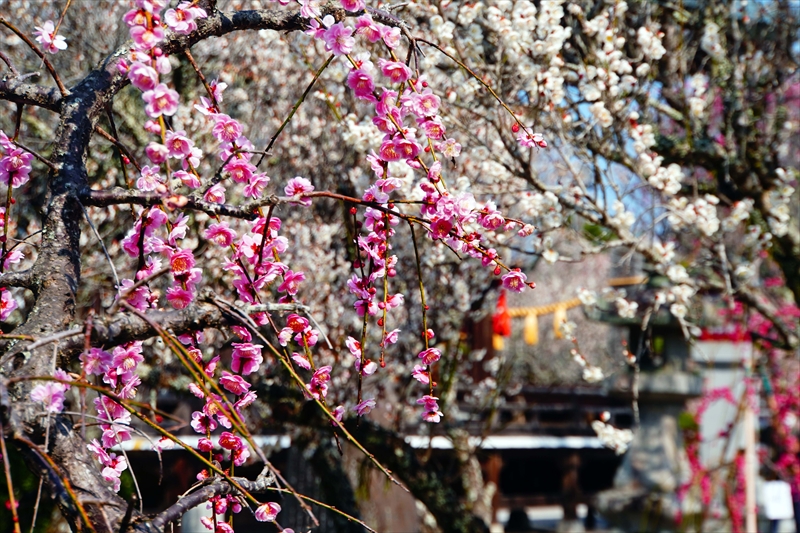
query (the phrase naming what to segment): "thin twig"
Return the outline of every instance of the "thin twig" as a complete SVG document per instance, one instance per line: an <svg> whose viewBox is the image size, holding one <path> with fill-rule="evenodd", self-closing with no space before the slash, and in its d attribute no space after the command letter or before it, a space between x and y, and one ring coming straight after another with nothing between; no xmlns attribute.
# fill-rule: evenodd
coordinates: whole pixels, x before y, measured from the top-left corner
<svg viewBox="0 0 800 533"><path fill-rule="evenodd" d="M265 156L269 151L278 137L286 126L291 120L296 112L302 104L318 79L322 73L331 63L335 56L332 54L316 72L312 80L306 88L278 129L272 137L255 166L258 167L262 162Z"/></svg>
<svg viewBox="0 0 800 533"><path fill-rule="evenodd" d="M5 440L5 435L2 421L0 421L0 451L2 455L5 475L9 498L9 502L12 515L14 533L21 533L19 518L17 512L17 504L14 493L13 481L11 476L10 465L11 461L8 455Z"/></svg>
<svg viewBox="0 0 800 533"><path fill-rule="evenodd" d="M114 277L116 290L117 290L118 297L121 297L120 292L120 283L116 269L105 245L99 233L82 203L79 203L87 221L98 241L111 268Z"/></svg>
<svg viewBox="0 0 800 533"><path fill-rule="evenodd" d="M66 338L77 336L83 333L83 328L79 327L68 330L61 331L34 341L33 343L26 348L29 352L35 349L50 343L59 341Z"/></svg>

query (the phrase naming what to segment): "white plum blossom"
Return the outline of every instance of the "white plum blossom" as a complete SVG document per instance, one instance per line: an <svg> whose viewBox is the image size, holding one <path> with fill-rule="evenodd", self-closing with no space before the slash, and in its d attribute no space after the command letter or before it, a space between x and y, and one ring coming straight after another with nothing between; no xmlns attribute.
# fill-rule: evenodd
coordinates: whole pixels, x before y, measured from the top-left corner
<svg viewBox="0 0 800 533"><path fill-rule="evenodd" d="M581 300L582 305L587 306L593 306L597 304L597 292L590 290L581 287L577 289L577 297Z"/></svg>
<svg viewBox="0 0 800 533"><path fill-rule="evenodd" d="M591 426L604 445L614 450L619 455L624 454L633 440L633 434L631 430L627 429L618 429L600 420L592 421Z"/></svg>
<svg viewBox="0 0 800 533"><path fill-rule="evenodd" d="M559 258L559 253L552 249L546 249L542 254L542 258L549 263L552 264L557 262Z"/></svg>
<svg viewBox="0 0 800 533"><path fill-rule="evenodd" d="M648 178L650 185L657 189L662 191L667 194L672 195L678 193L681 189L681 183L684 177L683 173L679 165L672 163L667 168L662 167L658 168L655 173Z"/></svg>
<svg viewBox="0 0 800 533"><path fill-rule="evenodd" d="M628 229L635 223L635 215L631 212L626 210L624 204L618 200L614 202L613 207L615 214L612 218L612 223L623 228Z"/></svg>
<svg viewBox="0 0 800 533"><path fill-rule="evenodd" d="M688 274L685 268L681 265L671 265L666 272L668 278L674 283L682 283L690 279Z"/></svg>
<svg viewBox="0 0 800 533"><path fill-rule="evenodd" d="M662 58L666 51L662 44L660 34L655 34L650 30L643 26L637 32L637 42L640 46L643 54L649 59L657 61Z"/></svg>
<svg viewBox="0 0 800 533"><path fill-rule="evenodd" d="M606 128L610 127L613 123L613 117L610 111L606 108L604 103L602 101L598 101L591 105L589 109L594 117L597 121L601 127Z"/></svg>
<svg viewBox="0 0 800 533"><path fill-rule="evenodd" d="M701 49L710 55L714 60L719 60L725 57L725 50L721 42L720 35L720 29L718 25L712 22L708 22L705 27L700 43Z"/></svg>
<svg viewBox="0 0 800 533"><path fill-rule="evenodd" d="M624 298L620 297L614 301L618 313L621 318L631 319L635 317L638 307L638 303L629 301Z"/></svg>

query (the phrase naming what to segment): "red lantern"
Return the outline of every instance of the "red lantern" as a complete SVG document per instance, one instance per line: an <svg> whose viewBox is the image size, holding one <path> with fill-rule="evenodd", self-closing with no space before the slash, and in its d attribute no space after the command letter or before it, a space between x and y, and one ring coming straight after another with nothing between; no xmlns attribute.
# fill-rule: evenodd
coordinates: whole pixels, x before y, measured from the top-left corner
<svg viewBox="0 0 800 533"><path fill-rule="evenodd" d="M505 291L501 291L497 304L495 313L493 316L493 334L508 337L511 335L511 318L508 312L508 310Z"/></svg>

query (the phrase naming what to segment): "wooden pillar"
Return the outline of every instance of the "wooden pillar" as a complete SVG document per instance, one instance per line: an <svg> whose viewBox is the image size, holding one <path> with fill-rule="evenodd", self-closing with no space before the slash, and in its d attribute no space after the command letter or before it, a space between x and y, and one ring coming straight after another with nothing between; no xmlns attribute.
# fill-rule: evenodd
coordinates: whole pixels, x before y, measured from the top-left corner
<svg viewBox="0 0 800 533"><path fill-rule="evenodd" d="M562 462L562 504L564 511L564 520L572 521L577 520L577 507L580 498L581 492L579 484L579 477L580 457L577 451L571 451Z"/></svg>
<svg viewBox="0 0 800 533"><path fill-rule="evenodd" d="M501 497L500 490L500 475L503 464L501 453L490 453L485 464L485 482L491 482L495 484L496 489L492 499L492 508L491 510L492 522L496 522L496 513L499 501Z"/></svg>

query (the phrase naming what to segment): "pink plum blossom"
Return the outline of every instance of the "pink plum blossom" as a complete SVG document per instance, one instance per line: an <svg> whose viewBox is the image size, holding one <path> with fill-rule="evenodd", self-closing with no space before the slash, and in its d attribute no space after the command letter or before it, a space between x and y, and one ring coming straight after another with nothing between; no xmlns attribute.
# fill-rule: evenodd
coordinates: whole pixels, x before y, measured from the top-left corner
<svg viewBox="0 0 800 533"><path fill-rule="evenodd" d="M536 147L541 148L547 148L547 143L541 133L535 133L531 134L523 130L518 133L517 138L518 143L523 147L526 148Z"/></svg>
<svg viewBox="0 0 800 533"><path fill-rule="evenodd" d="M159 77L157 71L153 68L140 62L133 62L128 71L128 77L130 80L132 85L142 91L148 91L154 89L157 85L159 81Z"/></svg>
<svg viewBox="0 0 800 533"><path fill-rule="evenodd" d="M219 103L223 102L223 94L224 90L228 87L228 84L224 82L220 82L217 78L208 83L215 101Z"/></svg>
<svg viewBox="0 0 800 533"><path fill-rule="evenodd" d="M379 25L375 23L370 14L364 14L356 20L356 33L364 36L370 43L374 43L381 39L381 30Z"/></svg>
<svg viewBox="0 0 800 533"><path fill-rule="evenodd" d="M229 247L232 243L236 236L236 233L228 227L228 223L223 221L223 222L211 224L209 226L204 234L205 238L214 242L220 246L225 247Z"/></svg>
<svg viewBox="0 0 800 533"><path fill-rule="evenodd" d="M435 348L429 348L419 353L418 356L422 361L425 365L429 366L437 361L441 358L441 353L439 349Z"/></svg>
<svg viewBox="0 0 800 533"><path fill-rule="evenodd" d="M169 151L166 146L156 142L150 142L145 149L145 152L150 161L156 165L159 165L165 161L169 155Z"/></svg>
<svg viewBox="0 0 800 533"><path fill-rule="evenodd" d="M248 391L251 386L251 384L247 382L240 376L232 374L226 371L222 371L222 376L219 381L222 386L228 391L237 395L241 395Z"/></svg>
<svg viewBox="0 0 800 533"><path fill-rule="evenodd" d="M278 288L278 292L286 292L287 294L294 295L297 293L299 284L305 280L305 274L302 272L295 272L288 270L284 275L284 280Z"/></svg>
<svg viewBox="0 0 800 533"><path fill-rule="evenodd" d="M140 50L149 50L153 48L164 39L165 34L162 28L155 24L152 28L145 26L132 26L130 30L130 34L136 46Z"/></svg>
<svg viewBox="0 0 800 533"><path fill-rule="evenodd" d="M0 160L0 182L8 185L10 181L13 188L17 188L27 183L32 168L31 163L33 155L28 152L18 148L14 147Z"/></svg>
<svg viewBox="0 0 800 533"><path fill-rule="evenodd" d="M412 377L418 381L424 384L428 384L430 381L430 377L425 367L419 365L415 365L414 369L412 372Z"/></svg>
<svg viewBox="0 0 800 533"><path fill-rule="evenodd" d="M406 81L412 77L412 70L404 63L397 61L389 61L385 59L379 59L379 64L382 74L388 78L394 83L401 83Z"/></svg>
<svg viewBox="0 0 800 533"><path fill-rule="evenodd" d="M191 154L194 143L186 135L185 130L177 131L167 130L165 138L170 157L182 159Z"/></svg>
<svg viewBox="0 0 800 533"><path fill-rule="evenodd" d="M187 34L197 29L196 19L200 19L208 17L206 11L193 3L183 1L179 4L177 8L167 10L164 14L164 22L175 32L181 34Z"/></svg>
<svg viewBox="0 0 800 533"><path fill-rule="evenodd" d="M347 84L350 89L353 90L355 96L360 99L372 101L376 99L373 93L375 89L374 81L369 73L362 69L353 69L347 77Z"/></svg>
<svg viewBox="0 0 800 533"><path fill-rule="evenodd" d="M401 330L400 329L396 329L387 333L385 338L384 340L384 344L387 345L395 344L397 342L399 334Z"/></svg>
<svg viewBox="0 0 800 533"><path fill-rule="evenodd" d="M312 19L321 17L321 13L319 9L316 4L316 0L300 0L301 5L301 9L300 13L303 18Z"/></svg>
<svg viewBox="0 0 800 533"><path fill-rule="evenodd" d="M158 186L164 183L163 177L158 172L160 167L156 166L143 166L141 172L140 176L137 180L136 184L139 189L147 192L156 190Z"/></svg>
<svg viewBox="0 0 800 533"><path fill-rule="evenodd" d="M323 35L326 46L326 50L333 52L334 55L345 55L350 53L354 47L355 41L352 36L353 29L345 26L341 23L336 23L326 30Z"/></svg>
<svg viewBox="0 0 800 533"><path fill-rule="evenodd" d="M32 401L44 404L45 410L49 413L59 413L64 409L65 393L69 388L69 385L58 382L47 382L38 385L31 390L30 397ZM64 371L60 369L56 371L55 377L62 380L71 381L71 379Z"/></svg>
<svg viewBox="0 0 800 533"><path fill-rule="evenodd" d="M312 192L315 188L308 179L301 177L295 177L289 181L284 190L286 195L290 197L300 196L298 203L303 206L307 207L311 205L311 199L302 197L302 195Z"/></svg>
<svg viewBox="0 0 800 533"><path fill-rule="evenodd" d="M143 93L142 97L146 104L145 109L146 113L151 117L156 118L162 115L172 116L178 111L179 95L175 90L169 88L164 83L159 83L156 87Z"/></svg>
<svg viewBox="0 0 800 533"><path fill-rule="evenodd" d="M212 132L213 136L221 142L233 142L237 140L242 133L242 127L240 123L229 116L224 114L218 114L214 116L216 122Z"/></svg>
<svg viewBox="0 0 800 533"><path fill-rule="evenodd" d="M82 367L87 374L94 375L102 375L111 363L112 357L110 353L98 348L90 348L90 350L81 354L80 359Z"/></svg>
<svg viewBox="0 0 800 533"><path fill-rule="evenodd" d="M249 343L232 343L234 348L232 355L231 369L235 372L239 372L244 375L247 375L257 371L263 360L261 352L262 346Z"/></svg>
<svg viewBox="0 0 800 533"><path fill-rule="evenodd" d="M375 408L376 404L375 399L366 399L354 406L353 410L357 413L359 417L368 414L371 410Z"/></svg>
<svg viewBox="0 0 800 533"><path fill-rule="evenodd" d="M222 168L230 175L232 180L238 183L246 183L250 181L253 176L257 171L256 167L249 162L243 159L233 159Z"/></svg>
<svg viewBox="0 0 800 533"><path fill-rule="evenodd" d="M213 203L217 203L221 204L225 202L226 197L225 196L226 190L221 184L217 183L207 190L204 195L204 199L209 202Z"/></svg>
<svg viewBox="0 0 800 533"><path fill-rule="evenodd" d="M123 14L123 20L129 27L136 26L142 26L147 24L147 12L142 9L133 9Z"/></svg>
<svg viewBox="0 0 800 533"><path fill-rule="evenodd" d="M431 230L430 234L432 239L441 239L446 238L449 234L453 227L452 223L448 220L441 218L435 217L431 224Z"/></svg>
<svg viewBox="0 0 800 533"><path fill-rule="evenodd" d="M310 363L306 357L294 351L291 356L294 362L300 367L306 370L310 369L311 367Z"/></svg>
<svg viewBox="0 0 800 533"><path fill-rule="evenodd" d="M166 297L170 304L177 309L184 309L193 301L194 297L192 291L186 290L179 286L173 286L168 289Z"/></svg>
<svg viewBox="0 0 800 533"><path fill-rule="evenodd" d="M395 27L381 26L381 36L384 42L388 48L393 49L397 47L400 42L401 32L400 28Z"/></svg>
<svg viewBox="0 0 800 533"><path fill-rule="evenodd" d="M515 292L522 292L526 286L526 275L518 270L515 269L509 272L502 277L502 282L504 287Z"/></svg>
<svg viewBox="0 0 800 533"><path fill-rule="evenodd" d="M52 20L48 20L41 26L36 26L36 31L34 31L35 39L38 42L43 45L45 51L51 54L56 54L58 51L67 49L67 45L63 36L55 34L55 26Z"/></svg>
<svg viewBox="0 0 800 533"><path fill-rule="evenodd" d="M445 158L451 159L459 156L462 148L460 144L453 139L448 139L441 143L437 143L435 146L436 150L440 151Z"/></svg>
<svg viewBox="0 0 800 533"><path fill-rule="evenodd" d="M217 423L210 416L200 411L196 411L192 413L192 421L190 424L193 429L198 433L205 434L210 432L217 428Z"/></svg>
<svg viewBox="0 0 800 533"><path fill-rule="evenodd" d="M112 360L109 366L118 368L125 372L133 371L139 363L143 361L142 350L142 343L138 341L124 346L119 346L114 349L112 353Z"/></svg>
<svg viewBox="0 0 800 533"><path fill-rule="evenodd" d="M263 522L274 522L281 509L279 504L272 502L261 504L255 511L254 515L257 520Z"/></svg>
<svg viewBox="0 0 800 533"><path fill-rule="evenodd" d="M341 4L344 9L351 12L357 12L365 9L366 4L364 0L341 0Z"/></svg>
<svg viewBox="0 0 800 533"><path fill-rule="evenodd" d="M253 176L245 186L243 191L245 196L251 198L259 198L262 196L263 190L271 179L264 173L258 173Z"/></svg>

